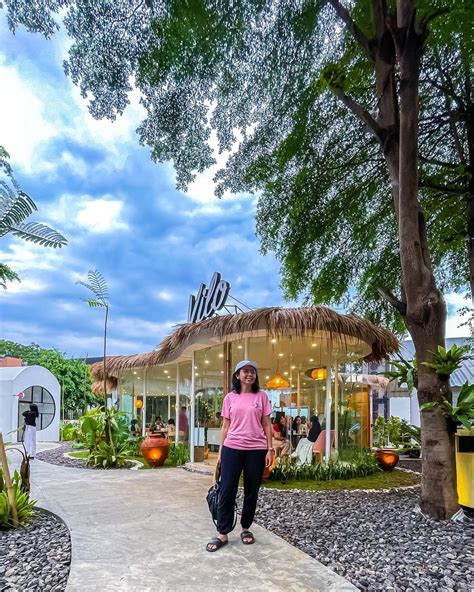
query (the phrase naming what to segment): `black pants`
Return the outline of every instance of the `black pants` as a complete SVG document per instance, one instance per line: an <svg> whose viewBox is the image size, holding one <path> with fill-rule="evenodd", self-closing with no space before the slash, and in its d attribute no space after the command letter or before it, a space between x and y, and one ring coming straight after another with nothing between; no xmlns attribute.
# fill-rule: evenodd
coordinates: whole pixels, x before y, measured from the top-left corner
<svg viewBox="0 0 474 592"><path fill-rule="evenodd" d="M235 502L241 473L243 470L244 484L244 498L241 522L243 529L248 529L253 521L261 482L265 465L266 449L250 450L240 450L223 446L221 457L221 480L220 484L217 526L219 534L226 534L232 531L233 527Z"/></svg>

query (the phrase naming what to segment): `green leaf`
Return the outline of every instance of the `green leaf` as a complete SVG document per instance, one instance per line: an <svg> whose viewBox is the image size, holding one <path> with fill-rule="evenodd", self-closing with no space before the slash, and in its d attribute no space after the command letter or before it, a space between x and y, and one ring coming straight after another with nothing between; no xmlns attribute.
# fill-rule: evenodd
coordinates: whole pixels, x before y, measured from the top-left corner
<svg viewBox="0 0 474 592"><path fill-rule="evenodd" d="M423 404L420 406L420 410L422 411L433 408L434 407L438 405L438 403L433 401L432 402L428 402Z"/></svg>

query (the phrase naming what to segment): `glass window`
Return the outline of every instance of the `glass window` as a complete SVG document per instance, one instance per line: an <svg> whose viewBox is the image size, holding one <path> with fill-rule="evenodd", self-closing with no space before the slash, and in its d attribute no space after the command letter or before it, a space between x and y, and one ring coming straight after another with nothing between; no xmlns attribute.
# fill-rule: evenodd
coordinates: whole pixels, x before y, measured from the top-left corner
<svg viewBox="0 0 474 592"><path fill-rule="evenodd" d="M20 427L24 425L24 418L22 414L29 409L30 402L38 405L39 416L36 421L36 427L38 431L46 429L53 421L55 414L55 402L50 392L46 389L36 385L23 390L24 396L18 403L18 426Z"/></svg>

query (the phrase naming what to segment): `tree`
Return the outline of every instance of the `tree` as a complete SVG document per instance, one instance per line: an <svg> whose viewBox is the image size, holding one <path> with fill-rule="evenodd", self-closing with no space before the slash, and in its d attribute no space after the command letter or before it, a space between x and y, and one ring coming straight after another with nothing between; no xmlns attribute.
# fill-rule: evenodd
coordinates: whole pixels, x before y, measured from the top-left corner
<svg viewBox="0 0 474 592"><path fill-rule="evenodd" d="M0 145L0 237L10 234L42 246L60 248L66 245L67 241L61 234L45 225L35 222L23 223L37 208L32 199L25 193L21 189L13 174L9 161L9 155L4 148ZM0 284L5 290L7 281L20 281L19 276L7 264L0 264Z"/></svg>
<svg viewBox="0 0 474 592"><path fill-rule="evenodd" d="M374 303L377 290L394 306L413 338L419 363L431 360L431 352L444 343L446 307L434 273L450 260L447 278L468 267L460 264L460 238L438 250L436 238L447 238L448 209L439 205L434 171L452 170L449 142L436 140L444 158L439 165L432 138L441 122L419 119L418 108L448 113L453 141L459 134L460 110L438 104L435 67L428 57L439 55L441 67L455 55L452 47L469 39L470 6L466 1L358 0L347 6L338 0L276 0L272 2L245 0L233 4L207 0L193 0L101 2L100 11L78 2L44 2L40 11L17 0L7 2L11 28L20 24L50 36L56 28L52 17L59 5L70 7L64 22L74 41L65 70L80 87L84 96L92 92L90 107L93 116L113 118L124 110L134 74L149 116L140 128L141 142L152 147L152 156L156 161L173 160L181 188L214 162L208 140L214 130L222 151L234 150L224 170L218 173L219 191L261 191L257 222L264 249L273 249L283 262L283 284L289 295L305 292L310 281L312 297L324 302L341 301L358 284ZM457 508L454 474L453 439L441 414L434 409L422 413L424 471L422 481L421 508L433 517L449 517ZM426 366L421 367L418 394L421 403L450 396L449 384ZM444 194L451 194L452 184L471 178L464 168L443 179ZM419 144L425 129L429 161L418 167ZM466 211L468 201L452 199L450 208L465 225L457 203ZM432 76L431 95L425 86L425 74ZM428 181L420 194L418 184Z"/></svg>
<svg viewBox="0 0 474 592"><path fill-rule="evenodd" d="M89 366L81 359L67 359L64 354L55 349L45 349L36 344L24 345L0 339L0 356L10 356L18 358L30 365L39 365L48 369L56 378L62 387L63 405L65 410L75 412L83 410L85 405L97 405L97 399L91 392L92 379Z"/></svg>

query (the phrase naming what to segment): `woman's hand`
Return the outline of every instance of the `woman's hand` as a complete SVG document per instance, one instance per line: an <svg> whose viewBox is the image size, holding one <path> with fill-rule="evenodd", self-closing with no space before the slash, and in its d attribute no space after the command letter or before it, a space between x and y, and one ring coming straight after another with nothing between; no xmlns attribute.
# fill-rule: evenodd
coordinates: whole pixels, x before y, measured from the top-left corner
<svg viewBox="0 0 474 592"><path fill-rule="evenodd" d="M266 455L265 462L265 467L268 468L273 463L274 455L274 451L272 450L268 450Z"/></svg>

